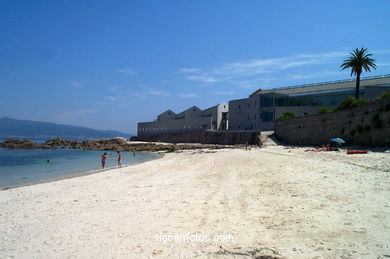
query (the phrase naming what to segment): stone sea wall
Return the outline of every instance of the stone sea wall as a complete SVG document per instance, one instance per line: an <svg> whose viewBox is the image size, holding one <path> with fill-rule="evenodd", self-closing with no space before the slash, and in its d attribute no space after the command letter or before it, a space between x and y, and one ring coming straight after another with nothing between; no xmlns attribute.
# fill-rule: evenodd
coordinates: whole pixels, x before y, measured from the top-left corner
<svg viewBox="0 0 390 259"><path fill-rule="evenodd" d="M330 139L337 137L344 139L348 145L377 146L390 146L390 96L383 99L372 102L362 106L340 111L314 115L286 120L281 120L275 121L275 134L278 139L288 144L309 145L320 145L329 143Z"/></svg>
<svg viewBox="0 0 390 259"><path fill-rule="evenodd" d="M193 143L212 144L231 145L240 144L244 144L259 145L259 132L255 131L204 131L202 132L179 133L173 134L168 134L149 136L144 136L133 138L132 139L141 141L156 142L158 141L172 143Z"/></svg>

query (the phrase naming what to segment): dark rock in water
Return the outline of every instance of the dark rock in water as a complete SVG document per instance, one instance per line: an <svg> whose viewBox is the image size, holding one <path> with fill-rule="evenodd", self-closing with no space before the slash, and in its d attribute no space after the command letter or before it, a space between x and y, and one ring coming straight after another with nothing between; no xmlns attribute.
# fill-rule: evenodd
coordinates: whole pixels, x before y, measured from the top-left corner
<svg viewBox="0 0 390 259"><path fill-rule="evenodd" d="M65 147L80 148L81 146L81 142L75 141L65 140L61 138L54 138L56 139L52 139L45 142L44 145L47 145L52 147L56 147L60 146L61 147Z"/></svg>
<svg viewBox="0 0 390 259"><path fill-rule="evenodd" d="M10 139L8 140L7 140L2 143L0 143L0 147L3 147L13 149L19 148L20 149L26 149L45 148L49 148L48 146L36 143L32 141L28 140Z"/></svg>
<svg viewBox="0 0 390 259"><path fill-rule="evenodd" d="M91 140L85 141L81 143L82 148L90 150L113 150L122 151L126 150L126 145L127 147L128 143L125 139L121 138L115 138L113 139L109 139Z"/></svg>

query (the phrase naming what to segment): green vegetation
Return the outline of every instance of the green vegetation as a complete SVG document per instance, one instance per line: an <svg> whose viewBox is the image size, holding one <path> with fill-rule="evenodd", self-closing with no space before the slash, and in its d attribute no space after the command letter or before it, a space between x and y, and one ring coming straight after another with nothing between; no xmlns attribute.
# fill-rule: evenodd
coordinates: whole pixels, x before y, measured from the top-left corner
<svg viewBox="0 0 390 259"><path fill-rule="evenodd" d="M352 97L348 97L342 101L334 110L335 111L337 111L347 109L364 105L368 103L369 102L365 99L356 99Z"/></svg>
<svg viewBox="0 0 390 259"><path fill-rule="evenodd" d="M279 120L283 120L295 118L295 114L291 112L284 112L283 115L278 118Z"/></svg>
<svg viewBox="0 0 390 259"><path fill-rule="evenodd" d="M351 76L356 74L356 84L355 99L359 99L360 78L363 68L366 72L367 71L371 72L370 68L376 69L376 68L375 60L369 57L373 55L369 53L367 53L367 48L361 48L360 50L357 48L350 53L350 57L344 60L342 65L341 66L342 70L349 68L351 68Z"/></svg>
<svg viewBox="0 0 390 259"><path fill-rule="evenodd" d="M363 99L365 98L356 99L351 96L349 96L340 103L337 107L333 109L328 107L322 107L319 111L319 113L328 113L330 112L343 110L360 106L362 106L370 102L371 102L371 100ZM376 101L381 100L385 98L390 97L390 90L383 95L374 99L373 101ZM380 112L386 111L390 111L390 103L389 103L385 106L380 108ZM367 110L363 113L367 114L370 112ZM354 115L350 114L352 115L348 117L353 117Z"/></svg>
<svg viewBox="0 0 390 259"><path fill-rule="evenodd" d="M328 107L322 107L319 111L319 113L327 113L332 112L332 109Z"/></svg>

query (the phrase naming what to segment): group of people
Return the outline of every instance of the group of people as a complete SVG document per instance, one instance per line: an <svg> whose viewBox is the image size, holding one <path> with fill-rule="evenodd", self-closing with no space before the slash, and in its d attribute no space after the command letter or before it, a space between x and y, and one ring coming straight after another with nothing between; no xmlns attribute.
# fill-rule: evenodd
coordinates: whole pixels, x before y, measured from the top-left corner
<svg viewBox="0 0 390 259"><path fill-rule="evenodd" d="M101 159L101 164L103 169L105 168L106 162L108 158L106 151L102 156ZM118 157L117 159L118 163L118 168L121 168L122 166L122 153L119 151L117 151Z"/></svg>

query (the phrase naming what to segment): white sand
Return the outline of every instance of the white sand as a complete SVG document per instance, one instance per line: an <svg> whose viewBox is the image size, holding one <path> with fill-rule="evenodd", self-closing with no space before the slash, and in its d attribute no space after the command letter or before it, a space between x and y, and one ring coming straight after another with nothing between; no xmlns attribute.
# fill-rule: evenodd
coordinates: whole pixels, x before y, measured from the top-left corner
<svg viewBox="0 0 390 259"><path fill-rule="evenodd" d="M215 153L201 153L187 152L176 154L168 154L163 158L138 165L75 178L0 191L0 258L61 258L66 257L89 258L146 258L150 257L187 258L197 257L222 258L231 257L242 258L258 249L270 254L272 250L287 258L383 258L390 255L390 153L371 153L367 155L347 155L343 153L327 152L322 153L304 152L304 148L289 150L276 146L251 151L235 150L222 150ZM235 238L233 242L157 242L154 236L160 234L181 235L197 233L201 235L230 234Z"/></svg>

